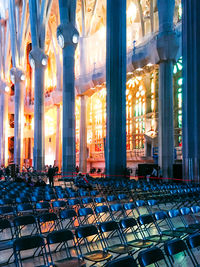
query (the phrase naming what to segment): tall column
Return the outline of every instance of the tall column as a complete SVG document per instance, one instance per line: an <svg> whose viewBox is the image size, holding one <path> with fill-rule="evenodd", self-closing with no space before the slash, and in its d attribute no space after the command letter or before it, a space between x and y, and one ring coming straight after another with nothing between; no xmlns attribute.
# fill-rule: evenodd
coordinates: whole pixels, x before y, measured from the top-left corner
<svg viewBox="0 0 200 267"><path fill-rule="evenodd" d="M159 71L159 165L160 165L163 177L173 177L174 150L174 138L173 115L173 63L175 60L178 49L178 42L176 34L173 28L173 18L174 14L175 0L158 0L159 28L159 32L157 42L157 46L158 54L160 58Z"/></svg>
<svg viewBox="0 0 200 267"><path fill-rule="evenodd" d="M34 169L40 171L44 170L45 156L45 148L44 113L44 80L45 68L47 67L48 59L44 52L45 48L46 26L48 21L48 17L50 12L52 1L48 2L45 0L40 3L34 0L29 0L30 26L31 31L32 49L29 55L29 59L32 69L34 69L34 146L33 157Z"/></svg>
<svg viewBox="0 0 200 267"><path fill-rule="evenodd" d="M81 172L86 173L87 171L87 133L86 116L86 96L82 95L80 96L81 104L80 122L80 143L79 160L79 168Z"/></svg>
<svg viewBox="0 0 200 267"><path fill-rule="evenodd" d="M19 82L15 84L15 105L14 124L14 163L19 166L21 167L22 161L22 156L23 138L24 118L24 101L23 86L22 82Z"/></svg>
<svg viewBox="0 0 200 267"><path fill-rule="evenodd" d="M76 0L59 0L60 17L61 25L58 26L57 31L57 36L58 42L60 46L63 50L63 120L62 125L63 129L62 134L63 134L62 147L62 170L63 174L69 174L75 172L76 159L75 138L75 90L74 85L75 81L74 70L74 59L75 51L78 42L79 36L78 32L75 27L76 5Z"/></svg>
<svg viewBox="0 0 200 267"><path fill-rule="evenodd" d="M37 66L39 67L35 67L34 89L34 148L33 155L34 169L40 171L44 170L45 156L45 152L44 154L45 147L45 143L44 112L44 68Z"/></svg>
<svg viewBox="0 0 200 267"><path fill-rule="evenodd" d="M56 105L57 107L57 117L56 132L56 156L55 160L56 162L56 166L60 167L59 164L60 147L60 118L61 120L60 111L60 105Z"/></svg>
<svg viewBox="0 0 200 267"><path fill-rule="evenodd" d="M80 112L80 141L79 160L79 168L81 172L86 173L87 171L87 134L86 115L86 96L82 95L80 97L81 102L80 105L81 105ZM80 39L80 74L82 78L82 84L83 88L85 84L86 66L86 53L87 49L86 47L85 28L85 23L84 15L85 17L84 6L82 2L82 26L83 24L82 31L82 35L83 35Z"/></svg>
<svg viewBox="0 0 200 267"><path fill-rule="evenodd" d="M0 95L0 130L1 128L0 135L0 166L6 166L8 163L8 124L8 96L7 94L2 92Z"/></svg>
<svg viewBox="0 0 200 267"><path fill-rule="evenodd" d="M113 1L107 0L107 39L106 70L107 96L107 102L106 107L107 115L106 128L107 126L106 135L106 171L107 175L123 175L126 167L126 0L117 0Z"/></svg>
<svg viewBox="0 0 200 267"><path fill-rule="evenodd" d="M25 76L21 70L17 68L11 68L10 73L11 79L14 84L15 88L15 104L14 125L14 163L19 166L21 167L22 163L23 134L24 122L24 85L23 81L25 80Z"/></svg>
<svg viewBox="0 0 200 267"><path fill-rule="evenodd" d="M200 68L199 64L200 56L200 38L198 29L200 28L200 21L199 17L200 7L200 1L198 0L189 1L185 0L182 0L183 7L182 26L182 41L183 63L183 109L183 122L182 126L183 142L183 175L184 179L195 180L199 182L200 178L200 92L199 88L200 82Z"/></svg>

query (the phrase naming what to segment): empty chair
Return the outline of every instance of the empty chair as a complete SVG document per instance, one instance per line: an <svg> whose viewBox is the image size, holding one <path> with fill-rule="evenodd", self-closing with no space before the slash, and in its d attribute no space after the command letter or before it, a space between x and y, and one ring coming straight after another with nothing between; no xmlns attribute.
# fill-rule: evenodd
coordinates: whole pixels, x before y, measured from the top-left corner
<svg viewBox="0 0 200 267"><path fill-rule="evenodd" d="M135 204L132 202L128 202L130 203L124 203L124 205L123 205L126 216L130 216L133 217L131 216L135 217L135 213L134 212L135 208Z"/></svg>
<svg viewBox="0 0 200 267"><path fill-rule="evenodd" d="M45 214L38 215L37 218L38 223L39 227L40 233L44 235L54 230L60 230L60 226L58 218L56 214L54 213L43 213Z"/></svg>
<svg viewBox="0 0 200 267"><path fill-rule="evenodd" d="M118 204L114 204L110 205L111 215L113 220L119 220L121 218L125 217L124 210L122 204L116 203Z"/></svg>
<svg viewBox="0 0 200 267"><path fill-rule="evenodd" d="M53 201L52 204L52 206L55 212L59 212L58 211L65 208L67 203L65 201L61 200L56 200L58 201Z"/></svg>
<svg viewBox="0 0 200 267"><path fill-rule="evenodd" d="M35 208L36 212L40 213L47 212L50 210L50 204L47 202L46 201L37 203L36 204Z"/></svg>
<svg viewBox="0 0 200 267"><path fill-rule="evenodd" d="M145 214L138 217L138 221L141 227L142 235L143 233L143 238L144 238L150 241L157 243L163 243L166 241L171 239L171 237L163 234L159 227L158 226L155 222L154 217L152 214Z"/></svg>
<svg viewBox="0 0 200 267"><path fill-rule="evenodd" d="M96 218L95 218L93 210L90 208L82 208L78 210L78 215L79 223L82 224L91 224L95 222L96 222Z"/></svg>
<svg viewBox="0 0 200 267"><path fill-rule="evenodd" d="M94 203L98 205L99 204L106 203L106 201L104 197L98 197L94 198Z"/></svg>
<svg viewBox="0 0 200 267"><path fill-rule="evenodd" d="M112 260L105 265L105 267L136 267L138 266L136 262L132 256L125 256L127 257L122 257L118 259Z"/></svg>
<svg viewBox="0 0 200 267"><path fill-rule="evenodd" d="M89 207L93 208L94 204L93 206L93 199L90 197L86 197L88 198L82 198L82 201L81 199L83 206L84 204L84 207L90 206Z"/></svg>
<svg viewBox="0 0 200 267"><path fill-rule="evenodd" d="M8 218L13 216L15 215L15 211L13 207L11 206L1 206L0 209L0 217Z"/></svg>
<svg viewBox="0 0 200 267"><path fill-rule="evenodd" d="M162 235L164 235L169 236L173 238L182 236L182 233L180 232L175 231L171 225L169 221L168 216L166 211L158 211L153 214L155 219L155 222L160 233L161 231Z"/></svg>
<svg viewBox="0 0 200 267"><path fill-rule="evenodd" d="M99 222L103 222L108 220L111 219L111 213L108 207L109 206L103 205L99 206L98 205L95 209L95 211L98 223Z"/></svg>
<svg viewBox="0 0 200 267"><path fill-rule="evenodd" d="M34 253L32 253L32 257L39 248L40 250L40 254L42 257L44 266L48 266L48 260L45 245L44 239L40 236L38 235L34 235L36 236L29 236L18 238L13 242L13 247L15 258L15 265L18 267L23 267L23 263L22 252L24 251L31 250L31 253L33 249L34 251ZM29 260L29 266L36 266L33 261L33 265ZM27 256L27 251L26 254Z"/></svg>
<svg viewBox="0 0 200 267"><path fill-rule="evenodd" d="M152 242L142 238L140 230L138 227L137 220L133 218L125 218L121 220L120 220L119 224L121 228L122 233L128 245L130 245L139 249L142 249L151 247L153 243Z"/></svg>
<svg viewBox="0 0 200 267"><path fill-rule="evenodd" d="M74 208L78 207L78 209L81 205L81 204L80 200L75 198L76 199L69 199L68 201L68 205L71 207L69 208Z"/></svg>
<svg viewBox="0 0 200 267"><path fill-rule="evenodd" d="M157 247L153 247L139 252L138 257L138 261L141 267L143 267L153 264L157 263L156 264L156 266L161 266L161 267L165 266L169 267L169 265L161 249Z"/></svg>
<svg viewBox="0 0 200 267"><path fill-rule="evenodd" d="M65 209L60 211L60 217L62 228L69 229L73 229L79 225L77 217L76 211L72 209Z"/></svg>
<svg viewBox="0 0 200 267"><path fill-rule="evenodd" d="M77 248L75 244L73 233L69 230L58 230L60 231L55 231L47 235L47 241L49 253L50 253L51 263L52 264L62 263L64 265L62 266L70 267L72 266L77 267L86 266L84 261L79 258L78 257L78 252ZM60 259L58 260L54 260L53 257L53 253L51 253L55 251L60 247L63 249L61 250L65 250L66 254L65 258ZM70 247L73 247L73 253L75 250L76 257L72 257ZM58 245L57 246L57 248L53 250L52 246L50 246L54 244Z"/></svg>
<svg viewBox="0 0 200 267"><path fill-rule="evenodd" d="M134 248L123 241L118 224L114 221L107 221L109 222L104 222L99 224L99 228L101 233L106 250L119 255L127 254L132 254L132 253L134 250ZM113 239L110 237L114 237L115 239L114 245L113 243Z"/></svg>
<svg viewBox="0 0 200 267"><path fill-rule="evenodd" d="M191 234L197 231L196 230L196 229L189 228L185 223L183 219L182 220L181 212L177 209L172 209L174 210L169 210L168 213L170 219L170 223L171 223L173 229L177 231L175 232L180 232L186 235L187 234Z"/></svg>
<svg viewBox="0 0 200 267"><path fill-rule="evenodd" d="M108 196L107 196L106 200L107 198L107 202L111 203L109 202L113 203L111 202L116 202L117 201L117 197L114 195L110 195Z"/></svg>
<svg viewBox="0 0 200 267"><path fill-rule="evenodd" d="M17 237L21 237L26 235L27 236L32 235L40 233L39 232L37 225L36 218L34 216L30 215L25 215L27 216L19 216L15 218L14 217L13 223L15 228L15 232Z"/></svg>
<svg viewBox="0 0 200 267"><path fill-rule="evenodd" d="M0 250L2 254L2 251L6 251L12 249L13 242L14 238L14 234L13 233L11 224L9 220L5 219L0 219ZM12 252L8 257L6 262L4 263L7 264L8 264L13 254ZM3 264L3 262L0 263Z"/></svg>
<svg viewBox="0 0 200 267"><path fill-rule="evenodd" d="M93 225L84 225L86 226L81 226L77 228L75 232L79 248L81 255L85 260L90 261L94 263L105 262L109 261L112 257L112 255L104 250L104 246L99 236L98 229ZM87 250L83 252L83 247Z"/></svg>
<svg viewBox="0 0 200 267"><path fill-rule="evenodd" d="M169 241L164 244L164 248L165 252L169 259L171 266L175 266L173 265L177 263L176 262L177 256L176 258L173 256L179 253L186 253L189 257L193 266L197 266L196 265L191 254L186 245L184 241L180 239L174 239Z"/></svg>
<svg viewBox="0 0 200 267"><path fill-rule="evenodd" d="M32 214L34 213L34 209L32 205L29 203L23 203L25 204L21 204L17 205L17 211L18 215L28 214L32 213Z"/></svg>
<svg viewBox="0 0 200 267"><path fill-rule="evenodd" d="M196 265L196 267L200 263L195 256L195 253L192 252L196 249L198 251L197 253L199 252L200 242L200 233L196 233L196 234L191 235L187 237L186 242L187 240L187 244L189 248L194 261Z"/></svg>

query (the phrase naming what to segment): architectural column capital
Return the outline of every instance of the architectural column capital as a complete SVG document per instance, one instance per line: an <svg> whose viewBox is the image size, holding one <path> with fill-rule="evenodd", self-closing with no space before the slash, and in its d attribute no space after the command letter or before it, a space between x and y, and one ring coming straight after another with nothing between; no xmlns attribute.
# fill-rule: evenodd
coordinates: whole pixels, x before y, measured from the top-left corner
<svg viewBox="0 0 200 267"><path fill-rule="evenodd" d="M19 68L14 67L10 70L10 74L11 80L13 83L14 84L22 82L24 82L25 79L25 75L23 71Z"/></svg>
<svg viewBox="0 0 200 267"><path fill-rule="evenodd" d="M69 22L67 23L62 23L58 26L57 31L57 37L58 43L62 49L63 49L68 46L73 46L75 50L76 49L79 39L79 33L73 24L74 23Z"/></svg>
<svg viewBox="0 0 200 267"><path fill-rule="evenodd" d="M47 67L48 61L48 56L44 53L42 49L38 48L34 48L30 51L29 56L29 61L32 68L41 68L45 69Z"/></svg>

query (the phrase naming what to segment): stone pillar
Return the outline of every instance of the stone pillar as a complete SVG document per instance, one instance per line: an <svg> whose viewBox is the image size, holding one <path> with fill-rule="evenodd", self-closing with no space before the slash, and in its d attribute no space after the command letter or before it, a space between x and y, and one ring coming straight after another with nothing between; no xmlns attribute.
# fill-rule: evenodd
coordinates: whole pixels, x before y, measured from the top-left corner
<svg viewBox="0 0 200 267"><path fill-rule="evenodd" d="M7 94L2 92L0 95L0 130L1 128L0 135L0 166L6 166L8 163L8 96Z"/></svg>
<svg viewBox="0 0 200 267"><path fill-rule="evenodd" d="M45 69L47 65L48 58L40 48L33 48L29 55L29 59L31 66L34 70L34 76L35 74L34 81L34 144L33 159L34 169L38 171L42 171L44 169L45 157L45 139L44 116L44 77Z"/></svg>
<svg viewBox="0 0 200 267"><path fill-rule="evenodd" d="M75 172L76 161L75 136L75 89L74 85L75 81L74 68L74 59L75 51L78 42L79 36L78 32L75 27L76 5L76 0L59 0L60 17L61 25L58 26L57 31L57 36L58 42L60 46L63 50L63 115L62 134L63 138L62 143L62 169L63 175L69 175Z"/></svg>
<svg viewBox="0 0 200 267"><path fill-rule="evenodd" d="M21 169L22 163L23 141L23 137L24 119L24 85L23 81L25 80L25 76L21 69L15 68L11 68L10 73L11 79L14 84L15 88L15 104L14 125L14 163L20 167Z"/></svg>
<svg viewBox="0 0 200 267"><path fill-rule="evenodd" d="M174 14L175 0L158 0L159 26L159 32L157 42L157 46L158 54L160 59L159 68L159 135L158 133L159 141L159 165L160 165L163 177L173 177L174 150L174 138L173 115L173 63L175 60L178 49L178 40L175 32L173 28L173 18Z"/></svg>
<svg viewBox="0 0 200 267"><path fill-rule="evenodd" d="M80 97L81 101L81 105L80 120L80 143L79 160L79 168L81 172L86 173L87 171L87 133L86 116L86 96L82 95Z"/></svg>
<svg viewBox="0 0 200 267"><path fill-rule="evenodd" d="M86 115L86 96L82 95L80 97L81 102L80 119L80 141L79 160L79 168L82 173L86 173L87 171L87 134ZM86 71L86 51L87 51L85 34L85 26L82 31L83 36L80 39L80 71L82 79L82 87L84 88L85 83L86 83L85 79ZM85 90L81 90L81 93L85 92L83 91Z"/></svg>
<svg viewBox="0 0 200 267"><path fill-rule="evenodd" d="M107 114L107 118L106 125L107 129L106 134L106 171L107 175L119 175L123 176L126 166L126 0L117 0L113 1L107 0L107 41L106 70L107 98L106 110Z"/></svg>
<svg viewBox="0 0 200 267"><path fill-rule="evenodd" d="M59 162L60 148L60 118L61 120L60 111L60 105L57 105L57 118L56 133L56 155L55 162L56 166L60 167L59 166L59 164L60 160Z"/></svg>
<svg viewBox="0 0 200 267"><path fill-rule="evenodd" d="M200 13L200 0L195 0L191 1L183 0L182 2L183 6L182 27L183 71L183 116L182 132L183 136L183 145L182 149L183 155L183 178L187 180L196 181L200 182L200 92L199 88L200 82L200 71L199 67L200 51L200 38L198 30L200 26L199 11Z"/></svg>

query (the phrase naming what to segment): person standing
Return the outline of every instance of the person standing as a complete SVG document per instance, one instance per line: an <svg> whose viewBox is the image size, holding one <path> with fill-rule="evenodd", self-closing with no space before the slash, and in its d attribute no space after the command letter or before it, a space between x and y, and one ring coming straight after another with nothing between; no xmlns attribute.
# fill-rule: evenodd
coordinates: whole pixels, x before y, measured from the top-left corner
<svg viewBox="0 0 200 267"><path fill-rule="evenodd" d="M47 175L49 179L49 182L50 186L54 186L54 175L55 173L54 168L52 168L51 164L48 170L48 174Z"/></svg>

